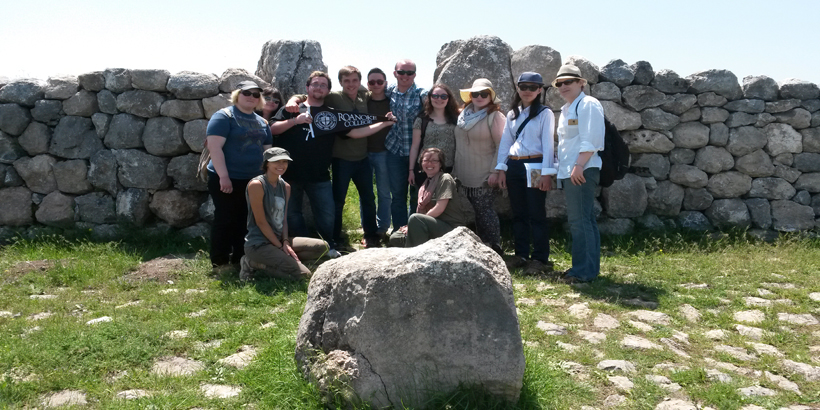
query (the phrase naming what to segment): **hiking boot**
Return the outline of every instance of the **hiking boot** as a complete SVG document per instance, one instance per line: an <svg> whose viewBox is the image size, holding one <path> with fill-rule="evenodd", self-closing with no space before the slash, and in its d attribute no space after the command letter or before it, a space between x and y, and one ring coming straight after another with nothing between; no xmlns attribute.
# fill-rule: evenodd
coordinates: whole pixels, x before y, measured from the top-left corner
<svg viewBox="0 0 820 410"><path fill-rule="evenodd" d="M248 256L243 256L240 261L240 267L241 267L239 275L239 280L245 282L251 279L253 273L253 269L250 264L250 262L247 257Z"/></svg>
<svg viewBox="0 0 820 410"><path fill-rule="evenodd" d="M363 247L367 249L372 248L376 248L381 247L380 239L377 237L367 237L362 240L362 243Z"/></svg>
<svg viewBox="0 0 820 410"><path fill-rule="evenodd" d="M507 259L505 263L509 271L510 270L511 270L519 268L526 266L528 262L526 258L518 256L511 256L513 257Z"/></svg>
<svg viewBox="0 0 820 410"><path fill-rule="evenodd" d="M528 275L539 275L547 272L550 268L547 264L535 259L531 259L528 263L526 267L523 272L523 274Z"/></svg>

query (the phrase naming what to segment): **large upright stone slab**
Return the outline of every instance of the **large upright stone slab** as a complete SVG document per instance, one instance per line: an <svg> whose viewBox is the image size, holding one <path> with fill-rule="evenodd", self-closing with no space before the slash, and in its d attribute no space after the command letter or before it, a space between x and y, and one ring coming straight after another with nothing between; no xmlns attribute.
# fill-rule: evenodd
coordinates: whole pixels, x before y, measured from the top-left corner
<svg viewBox="0 0 820 410"><path fill-rule="evenodd" d="M488 78L493 84L493 88L500 99L503 113L507 111L514 92L513 85L509 79L519 74L509 72L512 52L512 48L498 37L490 36L477 36L466 40L457 40L447 45L443 46L437 56L437 67L434 74L435 82L442 82L455 89L471 87L473 81L478 78ZM456 91L456 100L461 103L460 95ZM445 50L453 51L446 55Z"/></svg>
<svg viewBox="0 0 820 410"><path fill-rule="evenodd" d="M309 375L320 387L341 386L350 397L359 396L376 408L391 406L420 407L432 393L452 391L460 383L467 385L478 384L488 391L513 403L517 401L522 387L525 362L510 276L499 256L481 244L479 239L466 228L460 227L444 236L414 248L379 248L356 253L323 264L311 278L306 305L298 330L296 346L296 360L305 375Z"/></svg>
<svg viewBox="0 0 820 410"><path fill-rule="evenodd" d="M321 45L317 41L309 40L296 41L286 40L271 40L264 44L255 74L280 90L285 99L295 94L303 94L306 90L306 82L311 72L318 70L327 72L327 67L322 61ZM389 66L385 72L390 72Z"/></svg>
<svg viewBox="0 0 820 410"><path fill-rule="evenodd" d="M561 56L559 52L550 47L538 45L528 45L513 52L510 58L510 70L514 81L522 72L531 71L541 74L545 81L545 83L549 83L556 75L561 66Z"/></svg>

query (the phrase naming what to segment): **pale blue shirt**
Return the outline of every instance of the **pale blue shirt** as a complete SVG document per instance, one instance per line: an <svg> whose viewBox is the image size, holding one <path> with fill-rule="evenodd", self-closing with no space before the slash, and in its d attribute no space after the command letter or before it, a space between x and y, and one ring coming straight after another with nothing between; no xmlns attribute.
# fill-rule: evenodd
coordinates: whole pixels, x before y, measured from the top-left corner
<svg viewBox="0 0 820 410"><path fill-rule="evenodd" d="M541 175L553 175L557 173L554 162L554 113L546 106L541 113L526 124L516 141L515 136L520 124L529 116L530 108L520 108L520 114L514 119L512 110L508 112L498 152L496 170L507 171L507 164L508 156L526 156L543 155Z"/></svg>
<svg viewBox="0 0 820 410"><path fill-rule="evenodd" d="M581 152L594 152L583 168L601 168L602 161L597 152L603 150L605 130L603 107L597 99L587 96L583 92L572 102L562 106L557 132L558 136L558 179L570 178L571 172ZM576 125L569 125L569 120L575 120Z"/></svg>

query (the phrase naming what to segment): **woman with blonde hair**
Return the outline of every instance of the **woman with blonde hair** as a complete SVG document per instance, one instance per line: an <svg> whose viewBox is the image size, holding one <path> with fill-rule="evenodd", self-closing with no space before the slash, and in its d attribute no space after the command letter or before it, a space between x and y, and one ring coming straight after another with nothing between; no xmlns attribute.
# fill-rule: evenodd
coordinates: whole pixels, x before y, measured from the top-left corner
<svg viewBox="0 0 820 410"><path fill-rule="evenodd" d="M499 110L499 101L492 84L488 79L481 78L474 81L471 88L459 90L465 105L458 118L455 130L455 154L453 174L462 184L461 188L475 211L476 233L484 243L503 256L503 251L500 244L500 221L493 207L494 197L494 190L492 186L496 185L498 173L495 169L497 152L503 132L506 118Z"/></svg>

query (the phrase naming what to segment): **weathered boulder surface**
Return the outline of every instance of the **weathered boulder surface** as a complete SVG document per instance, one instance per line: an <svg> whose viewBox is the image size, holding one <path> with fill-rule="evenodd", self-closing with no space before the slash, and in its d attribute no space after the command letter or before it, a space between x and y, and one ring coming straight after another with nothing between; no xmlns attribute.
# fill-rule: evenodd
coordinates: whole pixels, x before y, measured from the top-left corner
<svg viewBox="0 0 820 410"><path fill-rule="evenodd" d="M11 82L0 88L0 103L13 103L29 107L33 107L36 101L44 98L45 90L46 86L40 80L34 79L20 79Z"/></svg>
<svg viewBox="0 0 820 410"><path fill-rule="evenodd" d="M735 100L742 97L743 93L736 76L728 70L712 69L694 73L686 78L690 81L690 85L696 94L707 92L713 92L730 100Z"/></svg>
<svg viewBox="0 0 820 410"><path fill-rule="evenodd" d="M62 194L58 191L54 191L45 196L39 206L35 214L37 221L44 225L62 228L71 228L74 224L74 199L70 196Z"/></svg>
<svg viewBox="0 0 820 410"><path fill-rule="evenodd" d="M75 116L66 116L61 119L55 128L53 137L50 142L49 149L49 153L53 155L65 158L78 159L88 159L95 153L104 148L103 143L98 136L90 118Z"/></svg>
<svg viewBox="0 0 820 410"><path fill-rule="evenodd" d="M0 209L4 210L0 214L0 226L22 226L30 224L33 220L33 213L31 197L33 193L25 187L11 187L9 188L0 189Z"/></svg>
<svg viewBox="0 0 820 410"><path fill-rule="evenodd" d="M522 72L531 71L541 74L544 79L547 83L556 76L561 66L561 57L560 53L550 47L538 45L528 45L513 52L510 58L510 69L512 76L514 82Z"/></svg>
<svg viewBox="0 0 820 410"><path fill-rule="evenodd" d="M26 186L33 192L41 194L47 194L57 189L56 180L53 171L53 165L57 162L55 158L46 154L42 154L32 158L28 157L24 157L14 161L13 165L15 170L25 182Z"/></svg>
<svg viewBox="0 0 820 410"><path fill-rule="evenodd" d="M166 173L167 165L169 160L151 155L138 150L129 149L131 150L112 150L119 166L117 175L120 183L124 186L130 188L161 189L168 187L169 183Z"/></svg>
<svg viewBox="0 0 820 410"><path fill-rule="evenodd" d="M644 212L647 206L648 197L645 184L642 178L633 174L627 174L623 179L617 180L609 187L603 189L602 196L603 200L602 204L607 211L607 215L613 218L625 218L641 216Z"/></svg>
<svg viewBox="0 0 820 410"><path fill-rule="evenodd" d="M481 244L479 239L466 228L460 227L442 237L413 248L380 248L358 252L323 264L311 278L306 304L297 335L296 360L305 375L315 381L322 390L339 386L377 408L397 406L419 407L432 393L453 390L459 383L480 385L488 391L515 403L518 399L523 381L525 361L510 276L499 256Z"/></svg>
<svg viewBox="0 0 820 410"><path fill-rule="evenodd" d="M815 217L813 207L801 205L793 201L785 200L776 200L771 202L772 217L773 229L783 232L792 232L814 228L815 222Z"/></svg>
<svg viewBox="0 0 820 410"><path fill-rule="evenodd" d="M296 41L286 40L271 40L264 44L255 74L280 90L284 98L288 98L294 94L300 94L306 91L305 84L311 72L318 70L327 72L327 67L322 60L321 46L318 42L311 40Z"/></svg>
<svg viewBox="0 0 820 410"><path fill-rule="evenodd" d="M131 77L131 81L133 88L141 90L161 92L166 92L168 88L166 88L170 73L168 70L160 69L130 69Z"/></svg>
<svg viewBox="0 0 820 410"><path fill-rule="evenodd" d="M156 192L151 199L149 207L153 213L173 227L184 227L190 225L198 219L198 214L201 201L201 194L197 192L170 190Z"/></svg>
<svg viewBox="0 0 820 410"><path fill-rule="evenodd" d="M180 99L199 99L216 95L219 93L219 80L217 76L213 74L207 74L187 71L183 71L170 76L167 85L168 90L174 94Z"/></svg>
<svg viewBox="0 0 820 410"><path fill-rule="evenodd" d="M492 82L493 88L500 99L503 113L507 111L514 92L513 85L510 79L521 73L511 73L510 67L512 48L498 37L490 36L476 36L466 40L458 40L444 45L437 55L437 67L434 74L435 82L443 82L454 89L469 88L474 80L478 78L487 78ZM456 100L461 103L460 93L456 92Z"/></svg>

